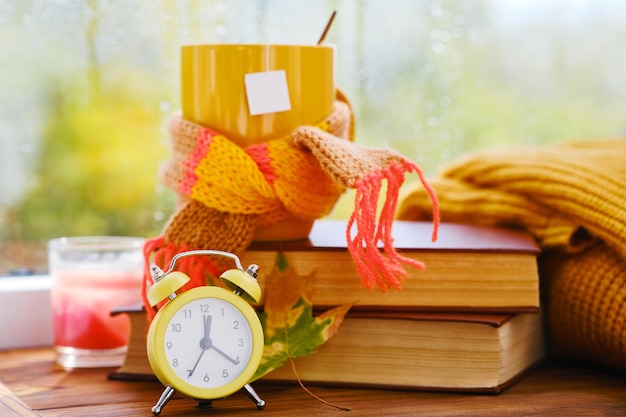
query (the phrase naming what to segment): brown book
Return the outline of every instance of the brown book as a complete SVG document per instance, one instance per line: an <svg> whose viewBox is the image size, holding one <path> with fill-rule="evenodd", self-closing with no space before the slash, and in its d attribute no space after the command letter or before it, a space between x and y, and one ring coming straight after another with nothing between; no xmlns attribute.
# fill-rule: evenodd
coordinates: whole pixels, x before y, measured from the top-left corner
<svg viewBox="0 0 626 417"><path fill-rule="evenodd" d="M539 249L531 236L523 231L493 227L445 223L441 224L438 242L431 242L432 223L426 222L395 221L393 228L394 245L403 256L418 259L426 264L425 270L406 267L409 273L400 290L392 288L385 292L364 288L346 245L346 221L317 220L307 241L253 243L241 258L244 265L255 263L260 266L259 281L263 289L266 275L272 272L279 249L284 252L289 262L300 276L312 275L312 304L317 308L325 308L354 302L353 310L371 311L376 310L510 313L537 312L539 308L539 279L536 261Z"/></svg>
<svg viewBox="0 0 626 417"><path fill-rule="evenodd" d="M369 386L402 389L498 393L508 387L544 358L546 353L541 314L470 314L377 312L373 313L356 312L348 314L336 335L323 345L311 356L295 359L295 366L299 378L309 384L348 386ZM147 316L141 305L119 312L128 314L131 320L132 334L125 362L121 368L108 376L112 379L146 380L155 379L148 361L146 351ZM263 377L264 382L285 382L297 380L289 363Z"/></svg>
<svg viewBox="0 0 626 417"><path fill-rule="evenodd" d="M507 388L545 358L546 350L541 314L496 315L428 313L405 314L401 313L349 315L344 321L336 335L319 348L315 354L293 360L298 377L307 384L347 386L371 386L385 388L448 391L464 391L480 393L498 393ZM291 365L287 364L263 377L263 381L297 381Z"/></svg>
<svg viewBox="0 0 626 417"><path fill-rule="evenodd" d="M148 317L143 305L139 304L133 306L121 307L113 311L111 315L123 314L127 314L130 320L130 336L127 350L124 361L121 367L107 376L111 379L134 380L156 380L149 363L147 355L147 335L149 326Z"/></svg>

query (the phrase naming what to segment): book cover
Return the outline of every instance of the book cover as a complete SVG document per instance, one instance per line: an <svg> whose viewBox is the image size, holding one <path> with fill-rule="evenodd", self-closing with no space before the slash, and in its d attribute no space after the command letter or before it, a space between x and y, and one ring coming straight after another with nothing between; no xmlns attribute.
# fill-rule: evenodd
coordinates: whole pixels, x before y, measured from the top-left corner
<svg viewBox="0 0 626 417"><path fill-rule="evenodd" d="M541 314L492 315L484 314L463 315L439 313L435 314L421 313L409 314L398 313L376 314L354 314L346 318L338 333L318 349L315 355L294 359L295 373L289 363L261 378L270 382L295 382L298 378L306 384L377 387L384 388L444 391L464 391L480 393L498 393L507 388L544 359L546 355L546 346Z"/></svg>
<svg viewBox="0 0 626 417"><path fill-rule="evenodd" d="M354 302L353 310L441 311L505 313L538 312L540 305L537 260L539 249L530 235L522 231L504 228L447 223L441 223L438 242L430 242L431 222L396 221L393 228L394 245L403 256L412 257L425 263L425 270L408 267L409 276L404 281L400 290L392 288L385 292L364 288L346 246L346 221L317 220L308 240L281 242L254 242L241 257L244 264L257 263L260 268L258 279L263 289L266 275L270 273L281 250L299 275L310 275L313 306L324 308Z"/></svg>
<svg viewBox="0 0 626 417"><path fill-rule="evenodd" d="M347 386L363 386L398 389L456 391L466 391L480 393L499 393L511 385L536 365L542 361L546 354L545 338L541 314L526 313L520 314L400 313L396 312L354 312L346 317L338 333L318 349L315 354L293 360L298 377L308 384ZM119 310L114 314L129 314L132 331L126 359L122 367L108 375L112 379L135 380L155 380L146 355L147 316L141 305ZM260 381L273 382L296 382L296 376L287 362L284 366L263 377Z"/></svg>

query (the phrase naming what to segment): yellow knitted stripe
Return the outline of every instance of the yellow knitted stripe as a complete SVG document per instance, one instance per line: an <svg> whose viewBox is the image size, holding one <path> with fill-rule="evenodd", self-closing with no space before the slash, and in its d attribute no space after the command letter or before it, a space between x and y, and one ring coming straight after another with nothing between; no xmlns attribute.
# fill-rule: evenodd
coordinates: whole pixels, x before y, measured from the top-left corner
<svg viewBox="0 0 626 417"><path fill-rule="evenodd" d="M276 200L272 186L268 184L252 158L236 145L223 136L219 135L214 137L208 152L195 168L195 172L198 177L189 197L202 203L207 206L224 212L250 214L258 214L280 208L280 202Z"/></svg>

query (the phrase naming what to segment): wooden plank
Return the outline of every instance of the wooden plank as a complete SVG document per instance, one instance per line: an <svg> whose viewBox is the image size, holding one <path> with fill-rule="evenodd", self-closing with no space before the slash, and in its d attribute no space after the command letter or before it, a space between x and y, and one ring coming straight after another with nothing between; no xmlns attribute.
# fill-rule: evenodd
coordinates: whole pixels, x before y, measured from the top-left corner
<svg viewBox="0 0 626 417"><path fill-rule="evenodd" d="M311 391L324 400L339 406L352 408L350 415L369 417L379 416L434 415L442 416L527 415L623 415L626 408L626 374L597 367L588 367L551 363L537 370L502 394L492 396L389 390L350 389L308 386ZM4 385L0 385L0 415L4 417L25 416L58 417L110 416L123 417L147 416L163 389L161 384L154 382L110 381L106 377L111 368L66 371L56 365L51 348L38 350L8 351L0 352L0 379ZM265 383L254 383L255 390L267 403L265 410L259 411L246 396L240 393L215 401L208 410L196 408L194 401L176 396L163 410L162 416L225 416L290 417L295 415L305 417L337 417L339 411L313 398L297 385L281 385Z"/></svg>
<svg viewBox="0 0 626 417"><path fill-rule="evenodd" d="M0 416L5 417L20 417L39 416L34 412L10 390L5 385L0 382Z"/></svg>

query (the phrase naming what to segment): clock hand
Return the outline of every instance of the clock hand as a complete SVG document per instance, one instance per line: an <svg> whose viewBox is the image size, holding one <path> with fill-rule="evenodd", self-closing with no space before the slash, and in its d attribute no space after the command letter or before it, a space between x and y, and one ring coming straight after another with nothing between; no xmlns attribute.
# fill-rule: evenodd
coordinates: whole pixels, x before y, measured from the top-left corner
<svg viewBox="0 0 626 417"><path fill-rule="evenodd" d="M228 355L213 345L210 346L210 347L223 357L232 363L236 365L239 364L239 357L238 357L235 359L232 358Z"/></svg>
<svg viewBox="0 0 626 417"><path fill-rule="evenodd" d="M191 378L202 357L204 353L207 349L203 349L191 370L188 370L188 378Z"/></svg>
<svg viewBox="0 0 626 417"><path fill-rule="evenodd" d="M210 332L211 326L212 316L208 315L205 315L204 318L204 337L208 339L210 338ZM202 340L201 343L202 345Z"/></svg>
<svg viewBox="0 0 626 417"><path fill-rule="evenodd" d="M200 346L202 350L193 367L191 370L188 370L188 379L192 376L200 361L205 351L211 347L212 343L210 336L210 330L211 326L212 316L208 315L204 315L204 337L200 341Z"/></svg>

